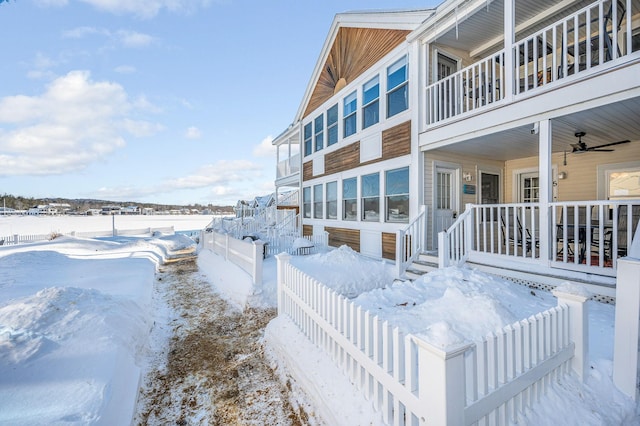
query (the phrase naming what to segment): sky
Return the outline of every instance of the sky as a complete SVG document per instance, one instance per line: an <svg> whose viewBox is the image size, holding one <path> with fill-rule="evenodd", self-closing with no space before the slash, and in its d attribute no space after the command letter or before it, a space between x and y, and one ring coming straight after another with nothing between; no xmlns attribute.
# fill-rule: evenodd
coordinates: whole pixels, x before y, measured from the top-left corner
<svg viewBox="0 0 640 426"><path fill-rule="evenodd" d="M275 152L271 143L293 120L336 12L359 10L435 7L440 1L331 0L320 2L304 0L249 1L233 0L12 0L0 3L0 27L5 35L0 66L0 194L36 197L89 198L169 204L234 204L239 199L248 199L273 192L276 166Z"/></svg>

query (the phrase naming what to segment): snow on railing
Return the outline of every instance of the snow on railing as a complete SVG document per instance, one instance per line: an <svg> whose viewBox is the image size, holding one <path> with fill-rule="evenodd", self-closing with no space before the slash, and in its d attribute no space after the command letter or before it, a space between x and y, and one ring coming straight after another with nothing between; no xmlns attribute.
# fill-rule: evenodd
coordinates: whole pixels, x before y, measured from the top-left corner
<svg viewBox="0 0 640 426"><path fill-rule="evenodd" d="M473 424L482 420L502 425L514 420L517 413L531 407L546 390L552 378L568 373L570 367L580 378L584 378L588 343L583 337L588 335L587 297L554 292L558 300L558 306L507 326L476 343L463 343L456 347L441 349L413 335L405 333L291 265L289 254L277 254L277 298L278 314L287 316L311 342L323 350L382 415L385 424L401 425L422 424L429 418L429 424Z"/></svg>

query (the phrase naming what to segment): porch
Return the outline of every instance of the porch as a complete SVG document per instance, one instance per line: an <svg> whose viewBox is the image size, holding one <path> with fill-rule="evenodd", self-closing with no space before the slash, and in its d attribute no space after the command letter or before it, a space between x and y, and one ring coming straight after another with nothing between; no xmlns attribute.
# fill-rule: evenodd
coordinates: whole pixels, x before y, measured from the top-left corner
<svg viewBox="0 0 640 426"><path fill-rule="evenodd" d="M631 200L570 202L552 202L545 209L538 203L490 204L478 205L468 204L464 213L446 230L439 233L439 263L441 267L471 262L550 275L588 281L594 284L611 285L615 283L618 259L626 256L640 219L640 199ZM540 227L544 217L548 218L549 227Z"/></svg>
<svg viewBox="0 0 640 426"><path fill-rule="evenodd" d="M423 90L422 132L450 124L490 110L527 99L627 65L640 58L640 2L633 0L610 0L563 2L547 1L533 2L505 1L488 2L485 9L474 1L450 12L455 25L445 26L437 32L437 27L425 32L423 42L427 50L427 82ZM420 144L431 143L435 139L427 132Z"/></svg>

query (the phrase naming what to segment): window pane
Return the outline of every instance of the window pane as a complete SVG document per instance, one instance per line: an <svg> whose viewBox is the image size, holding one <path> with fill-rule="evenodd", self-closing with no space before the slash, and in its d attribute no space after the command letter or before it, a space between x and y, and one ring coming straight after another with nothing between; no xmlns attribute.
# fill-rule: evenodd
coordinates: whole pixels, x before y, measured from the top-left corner
<svg viewBox="0 0 640 426"><path fill-rule="evenodd" d="M640 198L640 170L630 171L613 172L609 173L609 183L608 193L610 199L625 199Z"/></svg>
<svg viewBox="0 0 640 426"><path fill-rule="evenodd" d="M307 156L311 154L312 152L312 123L308 123L308 124L304 126L304 155Z"/></svg>
<svg viewBox="0 0 640 426"><path fill-rule="evenodd" d="M336 104L327 111L327 145L329 146L338 142L338 105Z"/></svg>
<svg viewBox="0 0 640 426"><path fill-rule="evenodd" d="M363 106L371 102L379 97L379 80L377 76L375 78L364 84L363 89Z"/></svg>
<svg viewBox="0 0 640 426"><path fill-rule="evenodd" d="M344 109L343 113L344 117L345 117L356 111L357 105L357 94L354 90L354 92L347 96L344 100Z"/></svg>
<svg viewBox="0 0 640 426"><path fill-rule="evenodd" d="M325 116L321 115L314 120L315 138L315 150L317 151L323 149L323 141L324 135L323 131L324 121L324 117Z"/></svg>
<svg viewBox="0 0 640 426"><path fill-rule="evenodd" d="M303 217L306 218L311 218L311 189L310 187L306 187L304 188L303 189Z"/></svg>
<svg viewBox="0 0 640 426"><path fill-rule="evenodd" d="M356 178L343 179L343 220L357 220L357 182Z"/></svg>
<svg viewBox="0 0 640 426"><path fill-rule="evenodd" d="M327 111L327 126L329 127L334 124L337 124L338 118L338 105L336 104Z"/></svg>
<svg viewBox="0 0 640 426"><path fill-rule="evenodd" d="M389 171L386 172L386 189L385 191L386 195L407 194L409 193L409 171L408 167Z"/></svg>
<svg viewBox="0 0 640 426"><path fill-rule="evenodd" d="M408 85L406 84L389 93L387 97L387 117L391 117L407 109L408 105L407 91Z"/></svg>
<svg viewBox="0 0 640 426"><path fill-rule="evenodd" d="M389 67L387 71L387 92L398 86L407 80L407 76L406 57L404 57Z"/></svg>
<svg viewBox="0 0 640 426"><path fill-rule="evenodd" d="M351 198L355 199L357 196L357 185L356 178L351 178L343 180L343 198Z"/></svg>
<svg viewBox="0 0 640 426"><path fill-rule="evenodd" d="M350 136L356 132L356 114L354 113L349 117L344 119L344 137Z"/></svg>
<svg viewBox="0 0 640 426"><path fill-rule="evenodd" d="M363 198L363 215L362 219L365 221L379 221L379 197L371 197L369 198Z"/></svg>
<svg viewBox="0 0 640 426"><path fill-rule="evenodd" d="M379 196L379 176L378 172L373 174L367 175L362 176L362 197L375 196Z"/></svg>
<svg viewBox="0 0 640 426"><path fill-rule="evenodd" d="M363 128L366 128L370 126L379 122L379 102L375 101L363 109Z"/></svg>
<svg viewBox="0 0 640 426"><path fill-rule="evenodd" d="M328 201L332 201L337 200L337 182L333 181L335 182L330 182L326 184L326 196Z"/></svg>
<svg viewBox="0 0 640 426"><path fill-rule="evenodd" d="M391 222L408 222L409 200L409 195L399 195L397 196L390 196L386 197L387 213L386 221Z"/></svg>
<svg viewBox="0 0 640 426"><path fill-rule="evenodd" d="M313 192L314 202L314 209L313 217L319 219L323 218L323 187L322 183L314 186Z"/></svg>
<svg viewBox="0 0 640 426"><path fill-rule="evenodd" d="M351 220L355 221L357 217L357 203L356 199L348 199L350 200L345 199L343 202L343 219L346 220Z"/></svg>

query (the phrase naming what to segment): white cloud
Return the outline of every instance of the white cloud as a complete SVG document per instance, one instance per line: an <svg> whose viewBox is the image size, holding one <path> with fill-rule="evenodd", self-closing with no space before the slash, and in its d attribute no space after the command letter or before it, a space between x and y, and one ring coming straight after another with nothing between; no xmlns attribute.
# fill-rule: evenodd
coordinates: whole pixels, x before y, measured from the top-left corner
<svg viewBox="0 0 640 426"><path fill-rule="evenodd" d="M78 39L83 38L90 35L94 35L96 34L109 36L109 31L105 29L101 28L92 27L86 26L82 26L73 29L64 31L62 35L64 39L65 38L69 38Z"/></svg>
<svg viewBox="0 0 640 426"><path fill-rule="evenodd" d="M115 68L114 71L120 74L132 74L136 72L137 70L134 66L126 65L120 65Z"/></svg>
<svg viewBox="0 0 640 426"><path fill-rule="evenodd" d="M193 126L192 126L187 129L185 133L185 137L189 139L198 139L202 136L201 131L197 128Z"/></svg>
<svg viewBox="0 0 640 426"><path fill-rule="evenodd" d="M52 81L41 95L33 96L17 95L0 99L0 125L4 124L0 139L0 156L3 166L0 170L0 175L40 175L57 174L84 169L87 165L124 146L126 141L121 133L124 129L140 134L145 126L129 117L135 110L124 89L119 84L103 81L91 81L89 71L73 71Z"/></svg>
<svg viewBox="0 0 640 426"><path fill-rule="evenodd" d="M220 185L226 186L235 184L252 179L259 175L262 168L256 164L246 160L221 160L214 164L204 165L192 174L187 176L166 181L163 183L163 187L170 189L190 189L203 188L211 186Z"/></svg>
<svg viewBox="0 0 640 426"><path fill-rule="evenodd" d="M153 18L162 10L173 12L191 13L200 8L208 6L211 0L80 0L91 5L98 9L116 14L132 14L144 18ZM47 0L50 1L64 1L62 0Z"/></svg>
<svg viewBox="0 0 640 426"><path fill-rule="evenodd" d="M246 160L236 160L232 161L222 160L215 163L202 166L187 176L166 180L154 186L146 187L134 187L130 186L113 188L104 187L91 193L92 197L117 200L132 200L147 197L157 198L158 195L170 192L195 190L208 188L214 203L232 203L239 198L249 198L273 191L273 182L269 185L264 180L261 166Z"/></svg>
<svg viewBox="0 0 640 426"><path fill-rule="evenodd" d="M123 119L123 126L128 132L137 137L147 137L163 131L165 128L164 126L158 123L154 123L146 121L127 119Z"/></svg>
<svg viewBox="0 0 640 426"><path fill-rule="evenodd" d="M116 35L121 44L126 47L131 48L138 48L145 47L153 43L155 38L147 34L141 33L135 31L127 30L118 30Z"/></svg>
<svg viewBox="0 0 640 426"><path fill-rule="evenodd" d="M273 137L269 135L262 140L260 144L255 146L253 150L253 155L257 157L275 157L276 151L276 147L272 145Z"/></svg>

